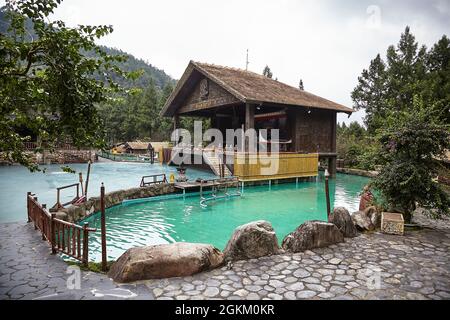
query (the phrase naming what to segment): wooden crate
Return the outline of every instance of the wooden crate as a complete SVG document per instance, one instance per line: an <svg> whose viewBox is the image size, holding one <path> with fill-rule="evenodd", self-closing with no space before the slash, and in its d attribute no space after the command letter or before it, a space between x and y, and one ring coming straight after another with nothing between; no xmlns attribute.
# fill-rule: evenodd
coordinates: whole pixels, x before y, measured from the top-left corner
<svg viewBox="0 0 450 320"><path fill-rule="evenodd" d="M404 233L404 222L403 215L399 213L394 213L384 212L382 213L381 222L381 230L383 233L399 235L403 235Z"/></svg>

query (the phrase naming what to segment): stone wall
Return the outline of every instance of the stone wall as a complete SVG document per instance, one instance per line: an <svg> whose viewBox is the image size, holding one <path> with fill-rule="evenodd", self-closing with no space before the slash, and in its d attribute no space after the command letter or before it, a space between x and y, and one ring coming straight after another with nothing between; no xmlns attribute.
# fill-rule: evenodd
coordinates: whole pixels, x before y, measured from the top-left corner
<svg viewBox="0 0 450 320"><path fill-rule="evenodd" d="M87 163L90 159L93 163L95 160L95 151L91 150L56 150L53 152L35 153L34 156L35 162L39 164L56 164L77 163Z"/></svg>
<svg viewBox="0 0 450 320"><path fill-rule="evenodd" d="M140 187L123 190L119 190L105 194L105 207L109 208L115 205L121 204L123 200L135 199L151 197L174 193L176 188L171 184L159 184L146 187ZM100 211L100 197L92 197L87 201L80 205L72 205L56 213L58 218L71 222L76 222L96 212Z"/></svg>
<svg viewBox="0 0 450 320"><path fill-rule="evenodd" d="M372 178L376 176L377 176L378 172L376 171L368 171L359 169L343 168L337 168L337 172L347 174L362 176Z"/></svg>

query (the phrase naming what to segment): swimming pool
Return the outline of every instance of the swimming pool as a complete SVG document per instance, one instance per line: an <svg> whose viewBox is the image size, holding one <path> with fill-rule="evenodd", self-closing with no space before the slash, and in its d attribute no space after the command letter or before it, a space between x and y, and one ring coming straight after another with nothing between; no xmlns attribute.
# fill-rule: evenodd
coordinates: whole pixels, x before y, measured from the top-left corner
<svg viewBox="0 0 450 320"><path fill-rule="evenodd" d="M45 203L50 207L54 205L56 201L56 187L58 187L78 182L78 172L82 172L84 180L86 178L87 164L69 164L68 166L77 172L77 174L69 173L64 172L58 164L41 166L41 168L46 168L46 172L36 172L32 173L22 166L0 166L0 223L9 222L26 221L27 217L26 208L26 192L29 191L36 193L40 203ZM99 196L101 182L105 183L106 192L135 187L138 187L142 176L147 175L163 173L170 175L171 172L176 173L176 168L158 164L140 163L112 162L97 162L92 164L91 169L91 173L88 190L88 197ZM192 179L199 177L207 179L215 177L212 173L189 168L187 171L187 178ZM62 200L65 202L71 200L74 196L74 189L65 191L62 195Z"/></svg>
<svg viewBox="0 0 450 320"><path fill-rule="evenodd" d="M200 204L198 194L184 198L168 199L164 197L145 202L126 204L109 208L106 212L107 246L108 259L117 259L126 249L136 246L169 243L182 241L204 243L210 243L223 250L235 227L256 220L266 220L272 223L281 244L282 238L302 223L308 220L326 220L326 207L323 176L315 181L283 184L268 186L246 187L242 197L236 197L208 202L207 208L203 208ZM351 212L358 210L359 198L358 193L367 182L367 178L342 174L338 174L336 179L330 180L331 206L344 206ZM90 260L100 261L100 232L90 234ZM98 213L84 220L91 226L100 228L100 218Z"/></svg>

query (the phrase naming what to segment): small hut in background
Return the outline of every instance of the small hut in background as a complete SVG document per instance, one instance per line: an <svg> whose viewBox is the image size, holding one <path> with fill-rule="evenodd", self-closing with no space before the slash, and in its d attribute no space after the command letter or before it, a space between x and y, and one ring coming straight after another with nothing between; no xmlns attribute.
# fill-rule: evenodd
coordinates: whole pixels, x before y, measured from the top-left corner
<svg viewBox="0 0 450 320"><path fill-rule="evenodd" d="M153 149L151 142L138 141L135 141L131 142L125 142L124 146L125 152L125 153L132 154L148 154L151 152L149 151Z"/></svg>

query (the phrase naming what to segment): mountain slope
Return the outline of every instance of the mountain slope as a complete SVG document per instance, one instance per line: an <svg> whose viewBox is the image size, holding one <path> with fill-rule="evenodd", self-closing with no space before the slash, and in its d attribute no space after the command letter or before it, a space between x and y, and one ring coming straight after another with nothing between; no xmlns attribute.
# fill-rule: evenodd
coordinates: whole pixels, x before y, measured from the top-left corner
<svg viewBox="0 0 450 320"><path fill-rule="evenodd" d="M116 63L123 70L128 72L138 70L143 70L143 75L134 81L118 78L115 79L119 84L126 88L133 87L139 87L143 88L147 86L152 78L157 87L161 89L167 84L170 83L174 84L176 81L173 79L162 70L141 59L139 59L119 49L107 47L108 46L100 46L104 51L110 55L121 55L125 54L128 57L127 61ZM0 34L6 34L10 24L5 11L5 6L0 9ZM34 37L33 27L31 22L28 18L26 21L26 28L30 37ZM86 55L93 58L95 57L95 53L87 53Z"/></svg>

